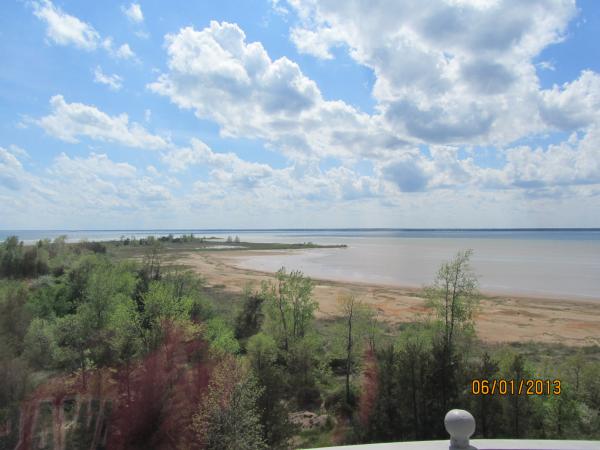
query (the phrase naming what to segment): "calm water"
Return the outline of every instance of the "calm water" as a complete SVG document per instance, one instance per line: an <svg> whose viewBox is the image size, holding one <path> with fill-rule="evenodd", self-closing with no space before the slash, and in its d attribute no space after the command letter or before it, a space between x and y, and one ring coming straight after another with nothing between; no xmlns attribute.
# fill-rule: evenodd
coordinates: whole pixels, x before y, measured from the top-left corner
<svg viewBox="0 0 600 450"><path fill-rule="evenodd" d="M258 242L311 242L323 244L348 244L348 249L318 249L257 256L240 256L235 263L244 268L273 271L282 266L292 269L299 269L312 277L350 281L381 283L402 286L420 286L432 280L439 264L460 250L470 248L474 250L472 265L479 277L482 290L494 293L564 298L600 300L600 230L381 230L149 230L47 231L0 231L0 240L14 233L27 242L66 234L70 241L117 239L121 236L176 235L193 232L196 236L213 236L222 237L239 235L241 239Z"/></svg>

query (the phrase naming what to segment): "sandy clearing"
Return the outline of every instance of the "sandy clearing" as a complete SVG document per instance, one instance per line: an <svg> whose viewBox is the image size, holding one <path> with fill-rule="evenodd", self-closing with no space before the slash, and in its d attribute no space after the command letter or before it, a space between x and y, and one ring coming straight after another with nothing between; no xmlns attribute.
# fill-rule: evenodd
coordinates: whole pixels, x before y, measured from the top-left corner
<svg viewBox="0 0 600 450"><path fill-rule="evenodd" d="M532 341L548 343L561 343L574 346L600 344L600 303L568 299L559 300L527 297L487 296L481 302L476 318L476 327L479 338L487 342L521 342ZM335 315L337 306L336 298L339 294L351 292L378 309L383 320L393 323L414 321L419 315L427 315L428 311L418 289L386 286L374 284L344 282L316 279L314 294L320 306L318 317L330 317ZM250 251L219 251L217 252L198 252L181 254L177 262L188 266L193 270L204 277L209 286L219 286L230 292L241 293L246 286L258 289L262 280L273 280L273 274L235 267L236 256L248 255ZM261 254L277 254L277 251L252 251Z"/></svg>

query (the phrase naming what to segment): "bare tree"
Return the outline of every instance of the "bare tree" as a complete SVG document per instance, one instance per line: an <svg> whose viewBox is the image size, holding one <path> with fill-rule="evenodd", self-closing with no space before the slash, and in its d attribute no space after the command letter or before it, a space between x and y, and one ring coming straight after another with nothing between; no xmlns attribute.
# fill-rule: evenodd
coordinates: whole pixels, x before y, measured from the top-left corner
<svg viewBox="0 0 600 450"><path fill-rule="evenodd" d="M346 400L349 404L351 400L350 389L350 377L354 367L361 352L367 337L369 337L369 320L372 316L371 310L361 301L353 295L343 295L338 297L339 309L343 319L343 348L345 359L345 378Z"/></svg>

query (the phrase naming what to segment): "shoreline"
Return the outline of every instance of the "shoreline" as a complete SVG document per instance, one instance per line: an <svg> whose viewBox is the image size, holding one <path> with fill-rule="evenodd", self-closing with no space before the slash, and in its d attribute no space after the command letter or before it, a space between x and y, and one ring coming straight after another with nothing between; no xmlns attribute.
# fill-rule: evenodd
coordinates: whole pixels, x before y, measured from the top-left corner
<svg viewBox="0 0 600 450"><path fill-rule="evenodd" d="M537 296L522 296L484 292L478 310L474 317L478 338L487 343L526 342L560 343L573 346L600 345L600 304L596 301L584 299L549 298ZM422 287L403 287L383 284L325 279L311 277L315 284L314 295L319 304L318 318L336 317L337 297L341 293L352 293L379 311L380 319L391 324L410 322L430 313L422 296ZM246 251L209 251L181 253L174 261L188 266L203 277L209 287L218 287L234 293L241 293L247 285L259 290L261 281L273 279L274 273L235 266L236 256L258 254L281 254L281 251Z"/></svg>
<svg viewBox="0 0 600 450"><path fill-rule="evenodd" d="M486 289L480 290L480 294L485 298L508 298L529 301L586 303L597 306L600 310L600 295L596 297L577 295L571 297L551 294L546 295L536 292L529 294L517 291L513 293ZM313 276L309 276L313 281L321 283L336 283L342 285L352 285L402 290L404 291L422 292L424 285L395 284L383 282L371 281L360 281L338 278L324 278ZM230 250L225 253L217 253L207 249L202 253L211 253L223 260L234 260L244 257L276 255L286 255L302 253L310 249L255 250ZM236 270L245 271L259 275L272 276L276 272L245 267L232 261L228 261L228 266Z"/></svg>

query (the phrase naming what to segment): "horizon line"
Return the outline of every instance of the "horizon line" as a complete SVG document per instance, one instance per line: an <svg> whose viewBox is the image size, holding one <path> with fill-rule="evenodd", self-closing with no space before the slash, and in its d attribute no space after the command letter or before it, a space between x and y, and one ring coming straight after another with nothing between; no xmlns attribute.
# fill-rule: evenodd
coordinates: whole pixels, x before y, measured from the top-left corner
<svg viewBox="0 0 600 450"><path fill-rule="evenodd" d="M405 227L319 227L317 228L122 228L88 229L84 228L72 229L61 228L51 229L16 228L6 229L0 229L0 232L16 231L39 232L114 232L116 231L129 232L135 231L140 232L174 231L176 232L191 231L253 231L257 232L270 231L600 231L600 227L527 227L493 228L486 227L476 228L465 227L445 228Z"/></svg>

